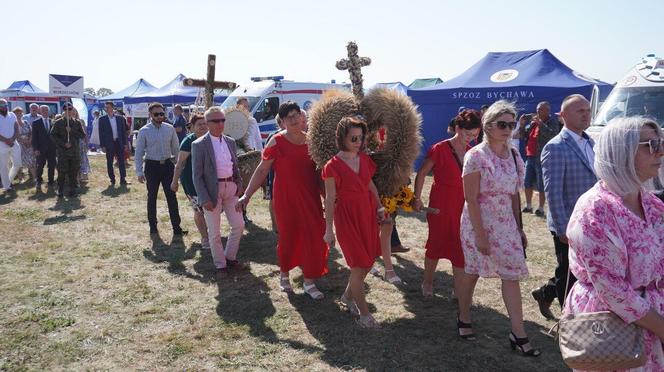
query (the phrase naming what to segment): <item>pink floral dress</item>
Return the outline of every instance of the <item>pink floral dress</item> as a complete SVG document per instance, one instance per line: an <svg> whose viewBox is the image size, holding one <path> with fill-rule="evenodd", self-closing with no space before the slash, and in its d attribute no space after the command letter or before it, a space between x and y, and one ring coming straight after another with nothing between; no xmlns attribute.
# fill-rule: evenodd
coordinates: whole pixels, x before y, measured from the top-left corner
<svg viewBox="0 0 664 372"><path fill-rule="evenodd" d="M654 280L664 277L664 204L653 195L645 190L641 191L641 201L645 216L645 221L626 208L619 196L611 191L601 181L579 198L570 219L567 234L570 243L569 258L569 268L578 280L572 288L566 302L564 311L567 315L610 310L626 322L631 323L643 317L651 308L664 316L664 291L650 285ZM653 333L644 329L644 337L647 360L645 367L633 371L664 371L664 355L660 339ZM644 286L648 287L642 297Z"/></svg>
<svg viewBox="0 0 664 372"><path fill-rule="evenodd" d="M511 195L523 188L524 172L524 164L520 156L515 154L505 159L500 158L490 149L485 142L468 151L465 156L462 177L475 172L480 172L480 186L479 201L483 226L487 233L491 251L489 255L485 255L479 252L475 243L475 233L472 226L466 202L461 218L461 242L464 254L465 264L465 272L487 278L495 277L507 280L520 280L528 277L528 271L525 260L521 238L512 209Z"/></svg>

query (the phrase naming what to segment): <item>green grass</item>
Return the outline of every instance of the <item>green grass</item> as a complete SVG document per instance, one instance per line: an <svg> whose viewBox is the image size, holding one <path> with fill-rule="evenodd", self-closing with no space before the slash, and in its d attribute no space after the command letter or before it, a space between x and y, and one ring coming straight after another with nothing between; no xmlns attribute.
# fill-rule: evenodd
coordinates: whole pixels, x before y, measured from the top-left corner
<svg viewBox="0 0 664 372"><path fill-rule="evenodd" d="M552 243L544 221L531 215L525 215L526 229L531 245L527 254L531 277L521 284L527 330L534 344L544 352L540 359L525 359L510 351L507 339L509 323L497 280L480 280L476 290L473 322L479 339L471 344L455 336L456 302L451 299L451 266L446 262L439 263L433 301L423 301L418 288L421 282L427 227L421 216L398 217L398 225L405 245L412 248L411 252L393 257L397 272L408 283L400 289L370 275L366 283L370 308L384 329L377 332L365 331L335 302L342 292L349 273L339 250L332 250L329 263L330 273L318 282L327 298L316 303L302 293L302 276L296 269L291 276L296 293L287 295L279 291L275 243L266 203L256 194L248 211L254 224L247 227L240 246L239 259L250 263L252 268L216 284L210 254L200 250L200 241L186 200L179 194L180 214L190 234L182 239L172 238L164 197L159 197L160 239L150 240L145 213L146 187L138 183L131 172L129 190L108 189L103 157L91 157L93 169L90 181L80 199L58 201L53 194L37 195L32 187L18 185L16 196L0 195L0 320L0 370L336 370L553 371L566 370L553 339L545 334L553 324L540 316L529 291L547 280L555 266ZM223 222L222 233L227 234L227 224Z"/></svg>

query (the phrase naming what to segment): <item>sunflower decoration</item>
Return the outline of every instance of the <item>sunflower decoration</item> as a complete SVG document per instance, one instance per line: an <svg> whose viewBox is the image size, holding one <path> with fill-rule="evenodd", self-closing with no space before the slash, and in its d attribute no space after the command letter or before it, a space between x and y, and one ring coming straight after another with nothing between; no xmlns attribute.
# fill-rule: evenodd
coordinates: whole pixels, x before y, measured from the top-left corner
<svg viewBox="0 0 664 372"><path fill-rule="evenodd" d="M399 208L400 209L405 212L410 213L414 211L412 204L414 200L414 194L409 186L403 186L398 192L390 197L385 197L381 198L381 202L387 213L391 214L396 212Z"/></svg>

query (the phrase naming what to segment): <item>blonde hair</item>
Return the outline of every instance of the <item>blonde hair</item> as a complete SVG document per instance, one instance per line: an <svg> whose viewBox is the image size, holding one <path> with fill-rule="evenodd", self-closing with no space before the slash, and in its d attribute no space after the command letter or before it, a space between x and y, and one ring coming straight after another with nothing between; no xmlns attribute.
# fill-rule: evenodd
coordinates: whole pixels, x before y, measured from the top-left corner
<svg viewBox="0 0 664 372"><path fill-rule="evenodd" d="M223 113L223 110L218 106L212 106L205 111L204 115L206 120L207 120L210 115L214 113Z"/></svg>
<svg viewBox="0 0 664 372"><path fill-rule="evenodd" d="M625 117L612 119L602 131L594 148L595 156L594 165L595 173L607 186L610 190L621 196L629 194L639 190L644 183L638 177L635 166L635 158L642 128L647 127L654 129L660 137L664 136L660 127L654 120L642 117Z"/></svg>
<svg viewBox="0 0 664 372"><path fill-rule="evenodd" d="M504 100L500 100L493 103L484 113L482 117L482 129L485 134L482 140L484 142L488 142L488 135L487 130L492 127L491 123L495 121L499 117L504 114L508 114L512 115L515 120L517 116L517 111L514 103ZM510 138L511 140L511 133Z"/></svg>

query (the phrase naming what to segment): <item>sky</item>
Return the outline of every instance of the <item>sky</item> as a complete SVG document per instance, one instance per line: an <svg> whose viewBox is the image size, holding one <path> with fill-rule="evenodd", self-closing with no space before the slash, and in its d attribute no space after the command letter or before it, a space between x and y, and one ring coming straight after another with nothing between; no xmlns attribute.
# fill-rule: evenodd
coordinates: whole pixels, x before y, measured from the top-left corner
<svg viewBox="0 0 664 372"><path fill-rule="evenodd" d="M569 67L583 74L609 82L617 81L646 54L653 53L664 57L664 36L656 36L659 26L657 2L637 0L627 1L524 1L502 0L425 1L421 0L338 1L226 1L190 0L186 1L118 0L111 1L25 0L4 4L2 28L5 47L0 60L0 89L17 80L30 80L42 89L48 90L48 74L83 75L86 87L105 87L117 92L142 77L159 88L181 73L196 78L204 78L208 53L217 55L216 79L246 84L252 76L284 75L288 80L323 82L349 80L347 72L335 69L335 61L345 57L347 41L357 41L360 55L370 57L373 61L363 72L366 88L374 83L401 81L407 85L417 78L436 77L448 80L460 74L489 52L548 49Z"/></svg>

